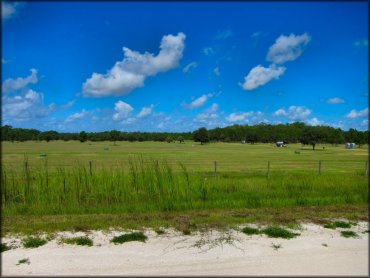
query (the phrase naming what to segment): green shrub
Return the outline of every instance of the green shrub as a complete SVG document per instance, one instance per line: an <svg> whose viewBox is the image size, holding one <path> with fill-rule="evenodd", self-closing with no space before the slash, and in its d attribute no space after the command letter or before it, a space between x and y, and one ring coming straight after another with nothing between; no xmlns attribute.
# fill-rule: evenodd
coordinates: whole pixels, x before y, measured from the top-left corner
<svg viewBox="0 0 370 278"><path fill-rule="evenodd" d="M0 246L0 252L4 252L11 249L11 248L4 243L1 243Z"/></svg>
<svg viewBox="0 0 370 278"><path fill-rule="evenodd" d="M243 227L242 232L248 235L259 234L260 234L260 232L257 228L249 227L248 226L244 228Z"/></svg>
<svg viewBox="0 0 370 278"><path fill-rule="evenodd" d="M276 226L271 226L264 229L262 231L263 233L270 237L277 238L283 238L288 239L293 238L299 235L299 234L291 232L283 228Z"/></svg>
<svg viewBox="0 0 370 278"><path fill-rule="evenodd" d="M29 236L31 237L28 237L22 241L24 247L27 248L36 248L43 245L47 243L47 241L39 237L35 237Z"/></svg>
<svg viewBox="0 0 370 278"><path fill-rule="evenodd" d="M125 234L118 236L116 236L110 241L116 244L120 244L131 241L139 241L144 242L147 240L147 236L146 236L141 232L132 232L134 233Z"/></svg>
<svg viewBox="0 0 370 278"><path fill-rule="evenodd" d="M351 227L351 223L340 221L336 221L334 222L328 223L323 226L326 228L332 229L341 228L349 228Z"/></svg>
<svg viewBox="0 0 370 278"><path fill-rule="evenodd" d="M357 238L359 237L358 234L352 231L341 231L341 236L346 237L344 238L354 237L352 238Z"/></svg>
<svg viewBox="0 0 370 278"><path fill-rule="evenodd" d="M91 246L93 245L93 241L89 238L85 236L80 236L82 237L69 238L63 239L63 242L67 244L71 244L87 246Z"/></svg>

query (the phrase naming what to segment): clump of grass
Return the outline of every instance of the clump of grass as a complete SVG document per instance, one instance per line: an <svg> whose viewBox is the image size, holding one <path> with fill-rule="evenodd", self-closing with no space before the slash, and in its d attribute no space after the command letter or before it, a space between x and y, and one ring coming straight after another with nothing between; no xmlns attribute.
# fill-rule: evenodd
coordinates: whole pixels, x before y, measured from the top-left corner
<svg viewBox="0 0 370 278"><path fill-rule="evenodd" d="M243 228L242 231L244 233L248 235L259 234L260 234L260 233L259 229L247 226L248 227Z"/></svg>
<svg viewBox="0 0 370 278"><path fill-rule="evenodd" d="M352 231L341 231L341 236L346 237L344 238L354 237L352 238L357 238L359 237L358 234Z"/></svg>
<svg viewBox="0 0 370 278"><path fill-rule="evenodd" d="M327 247L329 246L325 243L323 243L322 246Z"/></svg>
<svg viewBox="0 0 370 278"><path fill-rule="evenodd" d="M66 238L62 240L64 244L65 243L68 244L72 244L86 246L91 246L93 245L93 241L89 238L85 236L81 236L81 237L70 238Z"/></svg>
<svg viewBox="0 0 370 278"><path fill-rule="evenodd" d="M43 245L47 243L47 240L42 239L39 237L35 237L32 236L28 237L22 241L24 247L27 248L36 248Z"/></svg>
<svg viewBox="0 0 370 278"><path fill-rule="evenodd" d="M4 252L11 249L11 248L4 243L1 243L0 246L0 252Z"/></svg>
<svg viewBox="0 0 370 278"><path fill-rule="evenodd" d="M22 259L17 262L19 263L15 265L26 264L30 264L29 258L24 258L26 259Z"/></svg>
<svg viewBox="0 0 370 278"><path fill-rule="evenodd" d="M132 232L134 233L125 234L118 236L116 236L110 241L116 244L120 244L131 241L139 241L144 242L147 240L147 236L146 236L141 232Z"/></svg>
<svg viewBox="0 0 370 278"><path fill-rule="evenodd" d="M349 228L351 227L351 223L346 222L342 221L336 221L334 222L328 223L324 225L324 227L329 229L344 228Z"/></svg>
<svg viewBox="0 0 370 278"><path fill-rule="evenodd" d="M299 235L298 233L294 233L287 230L281 227L275 226L271 226L262 230L263 233L270 237L277 238L283 238L288 239L293 238Z"/></svg>
<svg viewBox="0 0 370 278"><path fill-rule="evenodd" d="M191 233L190 229L186 228L182 230L182 233L185 235L190 235Z"/></svg>
<svg viewBox="0 0 370 278"><path fill-rule="evenodd" d="M157 235L161 235L167 233L162 229L158 229L160 228L156 229L155 228L155 233L156 231Z"/></svg>

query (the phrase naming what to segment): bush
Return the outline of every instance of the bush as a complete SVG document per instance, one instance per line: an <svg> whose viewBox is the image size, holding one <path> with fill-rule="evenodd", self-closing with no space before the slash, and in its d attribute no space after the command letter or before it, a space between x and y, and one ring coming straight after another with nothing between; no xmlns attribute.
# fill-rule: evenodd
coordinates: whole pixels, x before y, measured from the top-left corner
<svg viewBox="0 0 370 278"><path fill-rule="evenodd" d="M267 228L262 231L263 233L270 237L277 238L283 238L288 239L293 238L299 235L299 234L291 232L283 228L275 226L272 226Z"/></svg>
<svg viewBox="0 0 370 278"><path fill-rule="evenodd" d="M139 241L144 242L147 240L147 236L146 236L141 232L135 232L131 233L118 236L116 236L110 241L116 244L121 244L125 242L134 241Z"/></svg>
<svg viewBox="0 0 370 278"><path fill-rule="evenodd" d="M43 245L47 243L47 241L38 237L34 237L30 236L31 237L28 237L22 241L24 247L27 248L36 248Z"/></svg>
<svg viewBox="0 0 370 278"><path fill-rule="evenodd" d="M67 244L73 244L87 246L91 246L93 245L93 241L89 238L85 236L86 237L82 236L81 237L69 238L63 239L63 242Z"/></svg>
<svg viewBox="0 0 370 278"><path fill-rule="evenodd" d="M260 232L257 228L249 227L248 226L244 228L243 227L242 232L248 235L259 234L260 234Z"/></svg>

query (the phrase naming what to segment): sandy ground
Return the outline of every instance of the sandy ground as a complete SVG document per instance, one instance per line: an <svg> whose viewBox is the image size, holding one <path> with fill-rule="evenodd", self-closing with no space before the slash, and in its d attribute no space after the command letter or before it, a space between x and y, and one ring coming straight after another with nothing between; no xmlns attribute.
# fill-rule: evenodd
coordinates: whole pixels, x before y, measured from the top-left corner
<svg viewBox="0 0 370 278"><path fill-rule="evenodd" d="M149 238L146 243L138 242L130 242L119 245L110 244L112 237L123 233L118 231L97 231L72 233L66 232L58 233L55 239L50 241L46 245L33 249L25 249L20 245L21 238L14 237L1 239L3 243L12 244L15 248L2 253L2 276L21 275L46 275L50 276L87 275L158 275L162 276L169 275L210 275L214 276L237 275L260 275L264 276L277 275L326 275L369 276L369 256L368 223L362 222L350 229L358 233L359 238L345 238L340 235L342 229L330 230L314 224L302 224L302 229L298 231L301 235L293 239L283 239L269 238L265 235L257 235L249 236L235 230L224 232L216 231L200 232L187 236L173 230L167 230L165 235L157 235L154 231L148 230L144 232ZM80 236L86 234L94 240L94 246L90 247L61 244L60 237ZM28 259L29 263L17 265L20 259ZM281 247L275 249L273 245Z"/></svg>

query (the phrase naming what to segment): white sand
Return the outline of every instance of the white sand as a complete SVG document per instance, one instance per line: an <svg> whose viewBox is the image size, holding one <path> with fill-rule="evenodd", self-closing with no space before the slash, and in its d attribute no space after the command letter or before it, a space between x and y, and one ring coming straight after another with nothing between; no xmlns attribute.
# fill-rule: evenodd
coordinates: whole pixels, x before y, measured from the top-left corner
<svg viewBox="0 0 370 278"><path fill-rule="evenodd" d="M57 237L43 246L33 249L25 249L20 247L20 239L10 238L4 238L3 243L12 243L19 247L2 253L2 276L17 275L63 275L161 275L210 275L214 276L237 275L281 275L326 275L369 276L369 264L368 233L364 233L368 228L368 223L362 222L350 229L358 233L359 238L345 238L340 236L341 229L331 230L312 224L302 224L301 235L291 240L269 238L264 235L257 235L249 236L236 231L199 233L187 236L172 230L168 230L166 235L158 235L152 231L144 232L149 238L146 243L136 242L130 242L119 245L115 245L109 242L112 237L122 233L115 231L104 233L100 231L89 232L88 236L94 240L94 246L90 247L62 244L58 243L61 237L83 235L85 233L58 233ZM18 261L28 257L30 263L17 265ZM276 251L271 244L282 245Z"/></svg>

